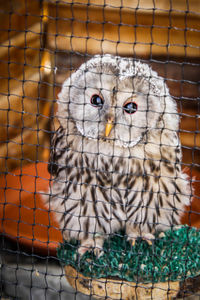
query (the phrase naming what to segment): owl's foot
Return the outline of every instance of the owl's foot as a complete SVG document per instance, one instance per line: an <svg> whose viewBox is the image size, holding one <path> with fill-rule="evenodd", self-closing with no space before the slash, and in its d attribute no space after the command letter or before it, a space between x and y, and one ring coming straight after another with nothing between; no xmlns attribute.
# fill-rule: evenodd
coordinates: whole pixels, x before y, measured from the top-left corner
<svg viewBox="0 0 200 300"><path fill-rule="evenodd" d="M104 254L103 250L102 245L103 247L103 242L104 242L103 238L100 238L96 239L90 239L82 240L81 243L80 248L79 246L78 252L80 256L84 255L87 251L93 251L96 257L99 257Z"/></svg>
<svg viewBox="0 0 200 300"><path fill-rule="evenodd" d="M154 235L150 233L147 233L142 235L142 239L146 241L149 245L153 245L152 244L155 239L155 236Z"/></svg>
<svg viewBox="0 0 200 300"><path fill-rule="evenodd" d="M140 238L143 240L145 240L149 245L153 245L152 244L155 239L155 236L153 234L149 233L144 233L146 234L135 234L131 236L130 236L126 239L132 244L130 245L134 246L137 239Z"/></svg>

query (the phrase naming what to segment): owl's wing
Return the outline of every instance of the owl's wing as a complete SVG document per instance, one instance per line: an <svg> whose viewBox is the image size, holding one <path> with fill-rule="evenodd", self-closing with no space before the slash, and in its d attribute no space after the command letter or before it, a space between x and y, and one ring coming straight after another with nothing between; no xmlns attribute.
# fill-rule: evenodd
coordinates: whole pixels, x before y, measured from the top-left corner
<svg viewBox="0 0 200 300"><path fill-rule="evenodd" d="M58 175L60 169L59 164L59 160L62 156L62 155L66 150L65 144L64 142L65 138L64 129L61 125L54 133L51 143L50 154L48 166L48 172L53 175L56 176Z"/></svg>

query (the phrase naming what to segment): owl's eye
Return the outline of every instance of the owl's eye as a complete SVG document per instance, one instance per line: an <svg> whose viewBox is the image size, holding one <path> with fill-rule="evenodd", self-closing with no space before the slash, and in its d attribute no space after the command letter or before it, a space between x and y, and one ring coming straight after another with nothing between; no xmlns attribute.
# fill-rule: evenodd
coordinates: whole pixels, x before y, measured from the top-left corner
<svg viewBox="0 0 200 300"><path fill-rule="evenodd" d="M123 107L123 109L126 113L131 114L135 113L137 110L137 104L134 102L130 102L126 103Z"/></svg>
<svg viewBox="0 0 200 300"><path fill-rule="evenodd" d="M103 106L104 102L102 98L98 95L96 95L96 94L92 96L90 100L91 104L95 107L101 108Z"/></svg>

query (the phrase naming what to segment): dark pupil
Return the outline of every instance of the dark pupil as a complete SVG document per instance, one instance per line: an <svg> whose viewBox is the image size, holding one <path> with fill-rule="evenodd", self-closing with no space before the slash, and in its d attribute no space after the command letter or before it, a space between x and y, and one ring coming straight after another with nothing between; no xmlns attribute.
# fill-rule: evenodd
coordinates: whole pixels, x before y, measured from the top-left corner
<svg viewBox="0 0 200 300"><path fill-rule="evenodd" d="M93 95L91 99L92 106L93 105L99 107L101 107L103 105L103 101L101 97L97 95Z"/></svg>
<svg viewBox="0 0 200 300"><path fill-rule="evenodd" d="M133 102L129 102L131 103L126 103L128 104L124 105L124 109L127 113L132 114L136 112L137 110L137 104Z"/></svg>

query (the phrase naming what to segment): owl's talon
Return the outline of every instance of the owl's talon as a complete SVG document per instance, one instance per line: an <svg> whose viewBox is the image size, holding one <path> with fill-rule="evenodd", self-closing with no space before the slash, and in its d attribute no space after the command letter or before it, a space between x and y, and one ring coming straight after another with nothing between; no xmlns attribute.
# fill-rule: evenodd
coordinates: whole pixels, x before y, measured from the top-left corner
<svg viewBox="0 0 200 300"><path fill-rule="evenodd" d="M154 239L155 241L155 236L153 234L149 233L145 234L144 234L142 238L144 240L148 243L148 245L152 246Z"/></svg>
<svg viewBox="0 0 200 300"><path fill-rule="evenodd" d="M153 240L147 239L143 239L149 244L147 245L152 246L153 242Z"/></svg>
<svg viewBox="0 0 200 300"><path fill-rule="evenodd" d="M134 237L128 236L127 239L128 242L130 242L131 246L134 247L137 239L137 236Z"/></svg>
<svg viewBox="0 0 200 300"><path fill-rule="evenodd" d="M135 238L133 241L132 239L131 246L134 247L135 246L136 240Z"/></svg>
<svg viewBox="0 0 200 300"><path fill-rule="evenodd" d="M138 233L138 236L133 237L132 235L132 237L128 237L127 239L131 244L132 247L134 247L136 242L136 240L140 239L145 241L149 244L148 245L152 246L154 239L155 241L155 237L154 235L150 233L145 233L147 234L143 234L141 237Z"/></svg>
<svg viewBox="0 0 200 300"><path fill-rule="evenodd" d="M93 251L96 257L99 258L104 254L104 251L100 248L96 248L98 247L94 248L94 250Z"/></svg>
<svg viewBox="0 0 200 300"><path fill-rule="evenodd" d="M139 240L142 240L147 242L148 244L148 245L152 246L154 239L148 239L143 237ZM131 246L134 247L136 243L137 242L135 241L140 239L134 239L133 241L132 239Z"/></svg>

